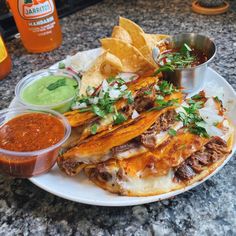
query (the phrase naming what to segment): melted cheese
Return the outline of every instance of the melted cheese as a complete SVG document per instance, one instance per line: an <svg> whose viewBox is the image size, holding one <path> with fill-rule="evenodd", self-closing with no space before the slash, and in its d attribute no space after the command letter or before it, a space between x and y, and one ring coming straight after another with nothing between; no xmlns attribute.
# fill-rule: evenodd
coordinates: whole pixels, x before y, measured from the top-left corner
<svg viewBox="0 0 236 236"><path fill-rule="evenodd" d="M116 153L116 158L120 160L123 159L129 158L136 155L146 152L147 150L144 146L140 145L140 147L134 148L132 148L126 151L118 153L117 155Z"/></svg>
<svg viewBox="0 0 236 236"><path fill-rule="evenodd" d="M174 173L171 169L167 175L158 177L154 176L143 178L136 177L128 178L125 180L117 180L117 182L124 191L125 192L134 192L140 194L147 194L157 190L163 191L167 191L175 186L175 183L172 181L174 176Z"/></svg>

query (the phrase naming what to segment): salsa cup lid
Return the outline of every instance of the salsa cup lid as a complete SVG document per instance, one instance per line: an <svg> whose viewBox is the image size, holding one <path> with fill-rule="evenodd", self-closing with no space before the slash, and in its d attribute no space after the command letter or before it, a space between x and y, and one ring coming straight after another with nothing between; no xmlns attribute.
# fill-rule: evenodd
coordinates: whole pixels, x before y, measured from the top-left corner
<svg viewBox="0 0 236 236"><path fill-rule="evenodd" d="M50 147L34 151L18 152L20 151L13 151L0 148L0 153L1 153L12 156L27 156L29 157L44 154L53 150L61 146L69 137L71 133L71 126L70 126L68 121L63 115L58 112L52 110L46 109L37 109L33 107L23 107L19 108L12 108L4 109L0 111L0 127L6 123L10 120L20 115L30 113L43 113L52 115L61 121L65 129L64 137L58 142Z"/></svg>

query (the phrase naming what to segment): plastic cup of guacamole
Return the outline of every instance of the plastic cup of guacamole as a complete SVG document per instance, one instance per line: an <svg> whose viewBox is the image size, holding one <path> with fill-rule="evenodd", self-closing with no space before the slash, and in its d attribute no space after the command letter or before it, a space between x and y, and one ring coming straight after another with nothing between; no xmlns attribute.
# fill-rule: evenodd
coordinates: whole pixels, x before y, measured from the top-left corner
<svg viewBox="0 0 236 236"><path fill-rule="evenodd" d="M38 71L28 75L21 80L17 85L15 89L15 93L17 98L23 105L36 107L39 108L43 108L52 109L57 111L63 113L70 110L71 105L74 101L78 94L80 80L78 76L71 72L66 70L53 69L44 70Z"/></svg>

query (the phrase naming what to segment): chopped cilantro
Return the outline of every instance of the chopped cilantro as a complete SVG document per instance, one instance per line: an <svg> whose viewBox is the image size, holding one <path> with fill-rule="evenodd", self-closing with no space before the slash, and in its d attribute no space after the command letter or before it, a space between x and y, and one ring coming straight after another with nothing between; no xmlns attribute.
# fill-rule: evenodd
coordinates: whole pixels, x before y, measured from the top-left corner
<svg viewBox="0 0 236 236"><path fill-rule="evenodd" d="M65 63L61 62L59 62L58 67L60 69L65 69L66 67Z"/></svg>
<svg viewBox="0 0 236 236"><path fill-rule="evenodd" d="M218 96L215 96L214 98L216 102L222 103L221 102L221 101Z"/></svg>
<svg viewBox="0 0 236 236"><path fill-rule="evenodd" d="M114 117L114 123L115 125L120 124L127 120L127 118L121 113L117 113Z"/></svg>
<svg viewBox="0 0 236 236"><path fill-rule="evenodd" d="M155 75L163 71L172 71L177 68L185 68L191 66L192 63L196 60L196 56L190 54L190 53L192 50L185 42L182 47L181 46L180 51L171 51L167 53L163 54L161 54L159 58L159 62L160 68L154 73Z"/></svg>
<svg viewBox="0 0 236 236"><path fill-rule="evenodd" d="M86 107L88 108L82 108L78 110L80 113L87 112L87 111L91 111L91 107Z"/></svg>
<svg viewBox="0 0 236 236"><path fill-rule="evenodd" d="M162 72L174 71L173 70L175 69L174 66L170 65L172 64L166 63L165 65L161 66L155 71L153 75L155 76Z"/></svg>
<svg viewBox="0 0 236 236"><path fill-rule="evenodd" d="M165 95L169 95L177 91L174 87L172 83L166 82L168 81L163 80L159 85L160 92L165 96Z"/></svg>
<svg viewBox="0 0 236 236"><path fill-rule="evenodd" d="M150 111L155 110L162 110L164 108L171 106L176 106L174 105L178 104L178 99L174 99L167 101L161 99L157 99L156 101L157 105L154 107L150 109Z"/></svg>
<svg viewBox="0 0 236 236"><path fill-rule="evenodd" d="M152 91L148 90L150 91L144 91L144 94L147 95L151 95L152 93Z"/></svg>
<svg viewBox="0 0 236 236"><path fill-rule="evenodd" d="M209 136L205 128L198 126L195 124L195 125L189 128L189 131L194 134L198 135L205 138L209 138Z"/></svg>
<svg viewBox="0 0 236 236"><path fill-rule="evenodd" d="M92 112L93 112L100 117L104 117L105 116L105 112L98 106L96 105L92 105Z"/></svg>
<svg viewBox="0 0 236 236"><path fill-rule="evenodd" d="M168 134L172 136L176 136L177 132L177 131L171 128L168 130Z"/></svg>
<svg viewBox="0 0 236 236"><path fill-rule="evenodd" d="M203 97L199 94L197 94L193 96L192 95L191 99L196 99L197 100L202 98Z"/></svg>
<svg viewBox="0 0 236 236"><path fill-rule="evenodd" d="M108 83L110 83L116 80L116 78L114 77L109 77L107 80Z"/></svg>
<svg viewBox="0 0 236 236"><path fill-rule="evenodd" d="M127 95L128 104L132 104L134 101L134 99L131 92L129 91Z"/></svg>
<svg viewBox="0 0 236 236"><path fill-rule="evenodd" d="M96 134L97 132L98 125L95 123L90 127L90 130L92 134Z"/></svg>

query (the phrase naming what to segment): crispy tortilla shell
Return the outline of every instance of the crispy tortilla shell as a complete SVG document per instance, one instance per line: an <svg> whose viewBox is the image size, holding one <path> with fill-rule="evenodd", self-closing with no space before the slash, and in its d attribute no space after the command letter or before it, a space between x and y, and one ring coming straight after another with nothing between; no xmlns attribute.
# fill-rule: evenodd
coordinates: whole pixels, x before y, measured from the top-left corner
<svg viewBox="0 0 236 236"><path fill-rule="evenodd" d="M134 181L132 186L126 184L118 181L116 183L108 181L104 181L104 179L99 178L97 174L96 175L97 170L97 166L91 165L86 166L84 170L86 175L90 178L90 180L103 189L113 193L129 196L141 196L139 197L147 196L158 195L166 193L184 188L204 179L218 168L224 162L228 155L227 153L222 158L208 166L204 167L204 169L194 177L187 181L178 181L174 180L174 175L172 169L165 175L159 176L154 174L147 176L144 179L140 178L132 179L132 175L128 175L127 179L129 177L131 182ZM233 133L227 143L228 145L228 149L229 153L232 149L233 143ZM111 167L113 164L113 168L117 170L121 167L117 165L117 160L109 160ZM111 176L107 175L108 180ZM135 165L140 165L139 163ZM105 166L101 168L106 168Z"/></svg>
<svg viewBox="0 0 236 236"><path fill-rule="evenodd" d="M68 120L71 126L73 127L77 127L83 125L92 121L97 116L92 112L80 112L80 110L73 110L75 111L71 111L64 113L64 115ZM147 77L145 76L140 76L138 79L128 84L127 85L132 94L135 95L136 92L142 88L155 83L158 81L158 76ZM121 109L123 107L127 104L126 99L122 99L118 101L117 100L116 106L117 110Z"/></svg>

